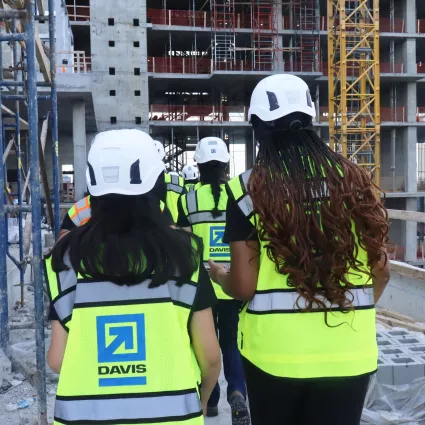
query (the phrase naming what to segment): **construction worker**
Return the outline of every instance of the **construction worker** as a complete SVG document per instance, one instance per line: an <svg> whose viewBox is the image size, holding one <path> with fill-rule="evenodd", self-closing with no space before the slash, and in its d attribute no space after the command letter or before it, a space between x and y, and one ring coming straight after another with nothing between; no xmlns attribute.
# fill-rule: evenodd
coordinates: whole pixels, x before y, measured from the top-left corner
<svg viewBox="0 0 425 425"><path fill-rule="evenodd" d="M171 221L175 223L178 215L177 206L178 197L184 192L184 182L182 178L177 177L164 173L164 179L165 185L157 185L154 190L153 194L166 203L166 208L163 208L164 213ZM82 199L75 203L65 216L61 225L60 237L75 227L85 224L91 218L91 207L90 196L88 195ZM162 143L158 141L154 141L161 161L165 158L165 152ZM163 164L164 169L165 171L165 165Z"/></svg>
<svg viewBox="0 0 425 425"><path fill-rule="evenodd" d="M178 210L177 205L179 197L184 193L184 180L176 171L171 171L165 174L166 192L166 203L169 210L172 216L174 222L177 222L178 216Z"/></svg>
<svg viewBox="0 0 425 425"><path fill-rule="evenodd" d="M224 185L225 176L230 157L227 147L224 141L216 137L208 137L201 140L197 145L194 157L198 164L200 173L201 186L196 190L183 195L179 201L179 218L177 225L187 230L191 229L193 233L203 239L204 249L204 262L213 259L222 264L228 264L230 260L229 246L222 241L226 220L226 214L227 196ZM215 291L219 302L213 310L223 358L224 372L228 384L227 391L227 399L231 407L233 425L250 425L249 415L246 403L246 388L242 362L237 345L238 316L241 306L241 302L233 299L225 294L219 286L215 284ZM220 395L220 389L218 382L208 403L207 416L213 417L218 415L218 406Z"/></svg>
<svg viewBox="0 0 425 425"><path fill-rule="evenodd" d="M220 371L220 352L215 332L211 307L215 302L215 295L202 261L201 240L168 224L160 210L160 202L152 192L157 185L163 184L163 164L149 135L135 129L103 132L97 135L88 154L87 183L91 196L92 210L91 219L83 226L75 228L61 239L46 262L48 290L51 301L52 339L48 357L50 368L60 374L55 407L55 425L68 423L131 424L153 423L202 425L204 421L202 414Z"/></svg>
<svg viewBox="0 0 425 425"><path fill-rule="evenodd" d="M185 189L189 192L197 189L202 185L199 181L199 172L198 168L194 165L186 164L182 169L182 173L185 183Z"/></svg>
<svg viewBox="0 0 425 425"><path fill-rule="evenodd" d="M311 128L315 110L307 84L298 77L286 74L267 77L257 85L252 95L249 116L260 149L253 168L227 183L229 197L224 241L230 243L231 259L230 271L210 261L210 275L229 295L246 302L240 315L239 346L243 359L253 425L276 424L320 425L359 425L370 376L377 370L377 349L374 305L381 295L389 279L389 269L384 246L387 241L388 226L386 211L376 195L377 191L368 173L330 149Z"/></svg>

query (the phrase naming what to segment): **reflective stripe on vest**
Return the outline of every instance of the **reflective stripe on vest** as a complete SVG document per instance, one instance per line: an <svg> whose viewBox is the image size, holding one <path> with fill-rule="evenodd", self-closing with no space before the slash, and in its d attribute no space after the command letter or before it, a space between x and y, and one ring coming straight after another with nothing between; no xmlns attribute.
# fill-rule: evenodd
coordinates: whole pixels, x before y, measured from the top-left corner
<svg viewBox="0 0 425 425"><path fill-rule="evenodd" d="M78 293L74 284L72 290L61 294L59 298L52 301L60 321L66 321L71 315L75 305L101 303L108 303L112 302L117 303L124 301L133 301L154 300L157 302L172 302L177 305L188 308L192 306L195 298L197 289L194 285L187 283L178 286L176 281L170 281L165 284L155 288L148 288L150 279L140 284L131 286L119 286L111 282L78 282ZM60 272L60 276L65 273L69 273L69 271Z"/></svg>
<svg viewBox="0 0 425 425"><path fill-rule="evenodd" d="M185 284L178 286L176 281L169 281L165 284L154 288L148 288L151 280L147 280L140 284L129 286L119 286L110 282L79 282L77 296L74 304L105 303L135 300L154 300L158 302L165 301L171 301L190 308L194 301L197 289L195 285Z"/></svg>
<svg viewBox="0 0 425 425"><path fill-rule="evenodd" d="M168 175L169 178L165 180L168 180L167 187L167 191L172 191L179 194L183 193L184 189L183 185L181 183L180 177L178 176L172 175Z"/></svg>
<svg viewBox="0 0 425 425"><path fill-rule="evenodd" d="M192 225L201 223L214 222L226 222L226 212L222 212L220 216L214 218L209 211L198 212L197 199L197 192L193 191L186 195L186 201L188 216L188 220Z"/></svg>
<svg viewBox="0 0 425 425"><path fill-rule="evenodd" d="M73 290L60 296L58 299L53 301L54 307L61 322L65 322L71 317L75 301L76 296L75 285Z"/></svg>
<svg viewBox="0 0 425 425"><path fill-rule="evenodd" d="M69 211L68 215L72 221L77 227L83 225L89 221L91 217L91 209L90 196L88 196L75 203L74 205ZM162 201L160 201L160 208L162 213L164 211L165 203Z"/></svg>
<svg viewBox="0 0 425 425"><path fill-rule="evenodd" d="M214 218L210 212L200 212L198 213L194 213L190 215L187 217L189 221L192 225L202 223L214 223L212 222L224 223L226 220L226 214L224 211L221 216L217 217Z"/></svg>
<svg viewBox="0 0 425 425"><path fill-rule="evenodd" d="M69 399L65 397L58 396L56 400L55 411L55 417L60 421L68 422L79 421L103 424L105 421L112 422L126 423L126 421L134 423L146 423L169 422L180 421L200 416L201 408L199 397L195 390L189 390L187 391L165 392L151 395L133 396L128 396L121 398L110 398L88 397L84 400Z"/></svg>
<svg viewBox="0 0 425 425"><path fill-rule="evenodd" d="M184 189L181 186L170 183L168 183L167 186L167 191L171 191L180 194L182 193Z"/></svg>
<svg viewBox="0 0 425 425"><path fill-rule="evenodd" d="M70 218L77 227L82 225L89 221L91 217L91 211L90 198L91 197L87 196L76 203L75 203L72 209L69 214Z"/></svg>
<svg viewBox="0 0 425 425"><path fill-rule="evenodd" d="M246 217L250 217L253 211L253 204L252 199L248 193L247 192L248 181L251 174L252 170L249 170L245 172L240 176L243 195L241 198L236 200L237 203L240 209Z"/></svg>
<svg viewBox="0 0 425 425"><path fill-rule="evenodd" d="M189 214L196 213L197 211L197 195L195 191L188 193L186 196L187 209Z"/></svg>
<svg viewBox="0 0 425 425"><path fill-rule="evenodd" d="M247 312L257 314L287 313L298 312L307 308L307 300L299 295L295 290L274 290L271 292L266 292L258 291L248 306ZM374 304L374 297L373 286L365 288L354 288L350 289L353 298L352 307L357 308L372 307ZM327 309L341 311L338 305L332 304L323 296L315 296L324 303ZM316 312L323 311L323 306L313 302L311 307ZM352 298L348 294L347 298Z"/></svg>

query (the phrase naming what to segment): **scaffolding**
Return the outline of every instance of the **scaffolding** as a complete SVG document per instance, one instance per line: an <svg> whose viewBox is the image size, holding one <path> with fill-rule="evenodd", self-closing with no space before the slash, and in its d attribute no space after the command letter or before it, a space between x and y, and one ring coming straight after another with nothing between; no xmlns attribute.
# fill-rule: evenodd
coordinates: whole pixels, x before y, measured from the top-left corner
<svg viewBox="0 0 425 425"><path fill-rule="evenodd" d="M236 37L235 28L235 0L211 0L211 8L213 31L213 39L212 48L214 68L222 70L233 70L235 63L235 41Z"/></svg>
<svg viewBox="0 0 425 425"><path fill-rule="evenodd" d="M9 343L7 263L7 257L20 271L20 285L23 289L27 265L31 268L31 284L34 288L35 314L36 357L37 373L35 377L39 415L38 425L47 425L44 301L42 262L40 173L42 173L46 202L50 204L50 192L46 193L47 181L44 164L44 154L38 132L38 101L48 101L50 105L49 117L51 121L52 146L54 214L49 215L57 237L59 230L59 191L57 97L55 78L56 69L55 60L55 19L54 0L48 0L49 47L45 49L37 34L35 22L46 20L46 11L42 10L43 3L35 0L27 0L25 8L17 10L6 6L4 1L0 0L0 18L3 22L5 30L0 33L1 46L0 51L0 144L2 151L2 159L0 163L0 289L1 311L0 342L4 351L8 353ZM8 243L8 219L16 216L19 224L19 258L15 258L10 251ZM7 176L6 158L11 154L16 154L17 168L17 193L8 193ZM11 44L13 60L10 74L13 79L7 79L3 64L3 46L7 43ZM45 81L38 81L37 62L36 56ZM23 161L22 139L26 139L27 150ZM32 242L32 253L29 257L30 238L26 239L28 229ZM24 213L31 213L27 217L25 229L23 227L23 217ZM46 136L47 125L42 127ZM50 55L47 59L46 49ZM27 122L21 117L25 115ZM49 123L46 117L45 124Z"/></svg>
<svg viewBox="0 0 425 425"><path fill-rule="evenodd" d="M238 70L271 71L278 48L278 22L279 18L276 5L276 0L250 0L246 1L232 0L211 0L211 20L213 63L213 70ZM249 28L253 30L252 35L251 45L247 46L242 43L237 47L237 28Z"/></svg>
<svg viewBox="0 0 425 425"><path fill-rule="evenodd" d="M278 46L278 22L277 9L274 1L269 0L269 1L254 0L252 5L253 11L253 69L257 71L267 71L272 70L273 64Z"/></svg>
<svg viewBox="0 0 425 425"><path fill-rule="evenodd" d="M316 0L295 0L292 5L292 26L295 30L294 43L294 48L295 64L292 70L302 72L320 72L320 9L318 8Z"/></svg>
<svg viewBox="0 0 425 425"><path fill-rule="evenodd" d="M379 0L358 0L354 1L342 0L328 0L328 39L329 93L329 120L330 146L360 166L365 168L372 173L375 183L380 184L380 83L379 46Z"/></svg>

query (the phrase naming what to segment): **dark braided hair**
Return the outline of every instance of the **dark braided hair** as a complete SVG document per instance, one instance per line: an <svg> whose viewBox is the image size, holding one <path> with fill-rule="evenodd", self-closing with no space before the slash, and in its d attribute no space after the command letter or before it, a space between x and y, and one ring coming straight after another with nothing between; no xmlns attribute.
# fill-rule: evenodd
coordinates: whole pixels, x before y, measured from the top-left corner
<svg viewBox="0 0 425 425"><path fill-rule="evenodd" d="M268 257L275 263L277 273L288 275L288 285L295 288L300 296L306 300L306 312L318 307L327 309L323 297L344 311L351 309L353 297L349 290L355 286L350 281L349 269L353 273L367 274L373 279L372 268L386 254L383 248L388 241L388 214L377 196L378 190L368 172L331 150L305 122L305 114L298 114L301 125L294 131L288 130L288 121L294 122L294 117L286 117L270 123L261 122L255 115L252 120L256 136L260 143L258 156L248 183L248 190L259 218L259 236L266 244ZM358 258L358 245L368 253L368 264L363 264Z"/></svg>
<svg viewBox="0 0 425 425"><path fill-rule="evenodd" d="M221 186L225 180L227 163L223 163L218 161L210 161L202 164L198 164L199 169L200 173L200 180L202 184L211 184L211 191L214 198L214 209L212 210L212 214L214 218L220 217L222 214L222 212L218 210L222 187Z"/></svg>

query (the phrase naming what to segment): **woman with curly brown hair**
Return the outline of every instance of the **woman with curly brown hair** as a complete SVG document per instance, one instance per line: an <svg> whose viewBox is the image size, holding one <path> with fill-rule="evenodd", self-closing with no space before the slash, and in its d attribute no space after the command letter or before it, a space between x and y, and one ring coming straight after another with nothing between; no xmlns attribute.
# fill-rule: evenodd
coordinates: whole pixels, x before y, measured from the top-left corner
<svg viewBox="0 0 425 425"><path fill-rule="evenodd" d="M240 315L239 346L244 362L253 425L358 425L370 377L377 369L377 349L375 325L375 306L389 279L389 268L384 247L387 241L388 228L386 211L376 196L377 189L367 172L334 152L321 140L311 127L315 111L307 84L297 77L286 74L267 77L258 84L252 95L249 115L259 146L259 152L254 167L227 183L228 200L225 239L231 245L231 272L211 262L211 276L230 296L247 301Z"/></svg>

